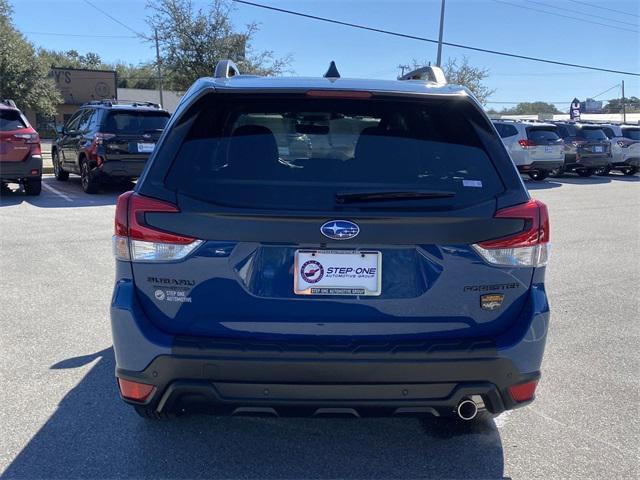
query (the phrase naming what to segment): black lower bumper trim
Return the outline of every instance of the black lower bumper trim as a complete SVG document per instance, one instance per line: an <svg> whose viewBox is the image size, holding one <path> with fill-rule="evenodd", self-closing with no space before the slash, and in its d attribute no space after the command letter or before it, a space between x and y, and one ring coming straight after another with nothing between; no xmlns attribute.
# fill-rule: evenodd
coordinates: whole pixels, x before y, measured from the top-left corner
<svg viewBox="0 0 640 480"><path fill-rule="evenodd" d="M325 354L297 356L291 352L286 357L261 355L257 353L199 357L175 355L157 357L143 372L133 372L117 369L117 377L157 386L154 394L144 404L159 411L176 411L196 405L224 414L233 414L239 409L272 409L278 415L316 415L317 409L352 408L359 416L390 415L426 412L442 415L452 415L461 400L472 395L481 395L488 411L496 414L526 404L514 402L508 394L508 386L539 378L539 373L520 374L508 358L475 356L468 352L461 352L459 357L431 355L419 356L386 355L378 358Z"/></svg>

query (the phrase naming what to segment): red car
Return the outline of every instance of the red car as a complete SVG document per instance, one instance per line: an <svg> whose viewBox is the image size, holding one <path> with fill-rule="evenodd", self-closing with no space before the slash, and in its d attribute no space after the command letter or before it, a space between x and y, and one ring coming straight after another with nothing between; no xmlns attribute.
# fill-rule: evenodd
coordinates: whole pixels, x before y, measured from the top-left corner
<svg viewBox="0 0 640 480"><path fill-rule="evenodd" d="M20 183L23 187L26 195L39 195L41 191L42 163L41 147L39 135L29 123L27 119L11 100L0 101L0 180L2 188L9 182Z"/></svg>

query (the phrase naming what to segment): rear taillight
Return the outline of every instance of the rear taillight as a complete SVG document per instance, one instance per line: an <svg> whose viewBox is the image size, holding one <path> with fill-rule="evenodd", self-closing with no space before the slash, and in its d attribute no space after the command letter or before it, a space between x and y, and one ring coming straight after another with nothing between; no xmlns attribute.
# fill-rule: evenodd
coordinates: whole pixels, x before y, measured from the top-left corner
<svg viewBox="0 0 640 480"><path fill-rule="evenodd" d="M31 146L30 151L30 155L41 155L41 151L40 138L38 134L34 132L35 133L24 133L14 134L13 137L16 140L21 140L26 144Z"/></svg>
<svg viewBox="0 0 640 480"><path fill-rule="evenodd" d="M546 265L548 260L550 232L548 212L546 205L538 200L532 199L526 203L500 210L495 214L495 218L523 219L524 223L524 229L518 233L497 239L474 244L473 247L487 263L494 265L518 267L537 267Z"/></svg>
<svg viewBox="0 0 640 480"><path fill-rule="evenodd" d="M536 146L535 142L530 141L532 140L524 139L520 139L518 142L523 149L526 149L530 147L534 147Z"/></svg>
<svg viewBox="0 0 640 480"><path fill-rule="evenodd" d="M13 137L17 139L23 140L25 143L30 144L35 144L40 142L39 135L36 133L22 133L20 134L14 134Z"/></svg>
<svg viewBox="0 0 640 480"><path fill-rule="evenodd" d="M183 259L203 242L200 240L156 229L146 224L145 214L150 212L159 213L178 213L179 209L173 204L144 196L131 192L126 192L118 198L116 207L115 224L115 233L113 237L113 248L115 257L119 260L129 261L152 262L174 261Z"/></svg>

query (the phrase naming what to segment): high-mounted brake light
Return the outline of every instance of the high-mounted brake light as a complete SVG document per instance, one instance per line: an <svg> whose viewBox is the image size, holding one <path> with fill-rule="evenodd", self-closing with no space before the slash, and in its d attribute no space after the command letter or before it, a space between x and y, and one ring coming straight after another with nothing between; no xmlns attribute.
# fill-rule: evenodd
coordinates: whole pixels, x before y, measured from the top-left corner
<svg viewBox="0 0 640 480"><path fill-rule="evenodd" d="M368 99L372 97L372 93L367 91L356 91L334 90L311 90L307 91L306 95L310 97L323 98L330 98L353 99Z"/></svg>
<svg viewBox="0 0 640 480"><path fill-rule="evenodd" d="M520 232L504 237L475 244L473 247L486 262L495 265L519 267L535 267L547 265L549 253L550 227L547 206L539 200L532 199L525 203L500 210L495 214L495 218L523 219L525 227Z"/></svg>
<svg viewBox="0 0 640 480"><path fill-rule="evenodd" d="M157 229L148 225L145 219L146 213L176 213L180 210L174 205L170 203L140 195L133 192L126 192L118 198L116 207L115 224L115 233L113 239L113 246L114 254L118 260L151 262L158 261L176 261L185 257L201 244L201 240Z"/></svg>

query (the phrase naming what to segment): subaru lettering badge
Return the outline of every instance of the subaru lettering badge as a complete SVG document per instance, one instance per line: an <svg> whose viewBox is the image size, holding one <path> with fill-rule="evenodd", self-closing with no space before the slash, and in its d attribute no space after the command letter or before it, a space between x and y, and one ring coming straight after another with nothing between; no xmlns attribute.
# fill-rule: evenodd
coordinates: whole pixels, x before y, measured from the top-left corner
<svg viewBox="0 0 640 480"><path fill-rule="evenodd" d="M353 222L344 220L332 220L327 222L321 226L321 233L325 236L333 240L347 240L356 237L360 230L357 224Z"/></svg>

